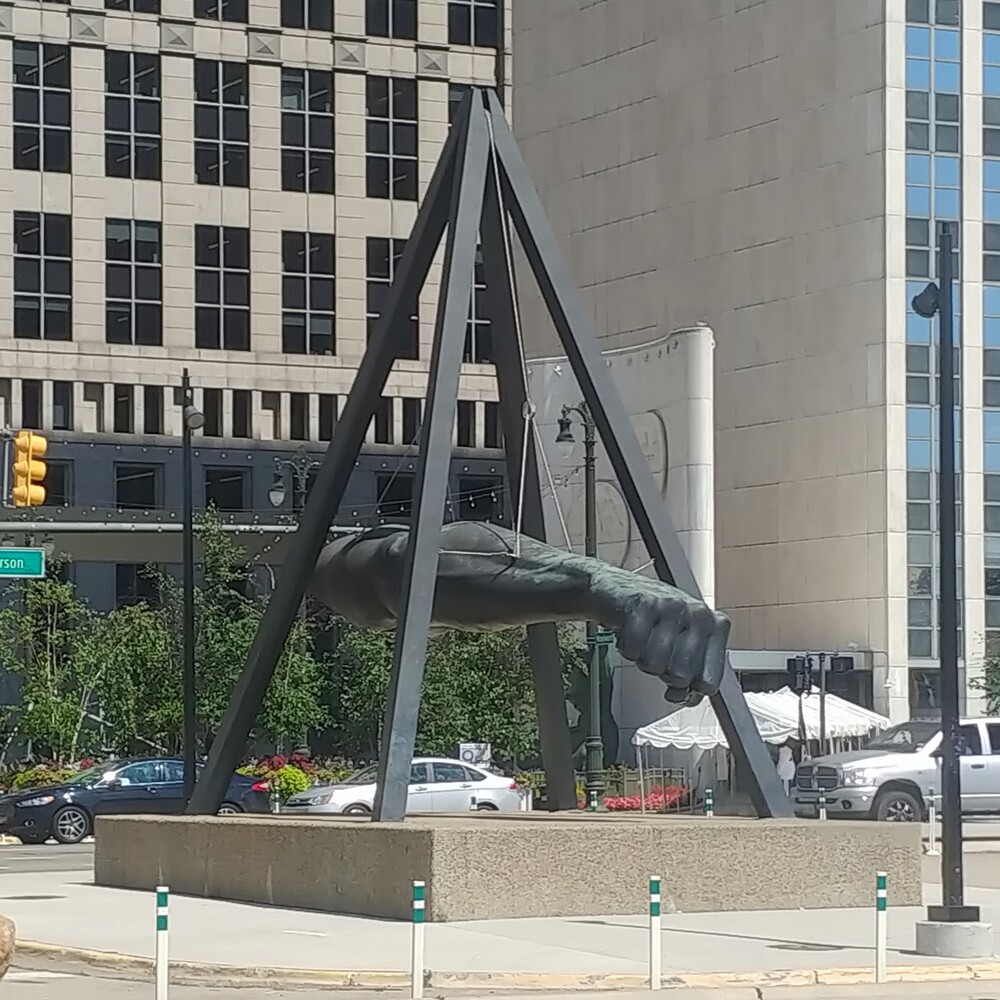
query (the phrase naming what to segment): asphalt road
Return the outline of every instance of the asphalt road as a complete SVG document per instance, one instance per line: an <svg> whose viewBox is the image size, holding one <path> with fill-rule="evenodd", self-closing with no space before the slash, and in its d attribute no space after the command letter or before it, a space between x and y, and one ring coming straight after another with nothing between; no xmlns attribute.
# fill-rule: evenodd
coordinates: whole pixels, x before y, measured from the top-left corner
<svg viewBox="0 0 1000 1000"><path fill-rule="evenodd" d="M19 873L35 871L92 871L93 865L94 845L90 842L71 846L49 843L35 846L15 845L0 845L0 879L6 872ZM0 880L0 895L4 892Z"/></svg>

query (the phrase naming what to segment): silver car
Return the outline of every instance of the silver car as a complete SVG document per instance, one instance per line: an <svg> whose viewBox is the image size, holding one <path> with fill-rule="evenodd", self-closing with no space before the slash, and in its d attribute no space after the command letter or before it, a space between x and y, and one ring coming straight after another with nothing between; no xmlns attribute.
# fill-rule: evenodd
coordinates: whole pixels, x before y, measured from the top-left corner
<svg viewBox="0 0 1000 1000"><path fill-rule="evenodd" d="M441 812L454 813L471 811L520 811L522 797L517 785L511 779L456 760L433 758L417 758L412 762L407 803L407 813ZM318 786L291 796L282 807L283 812L308 815L338 814L365 815L372 813L376 791L377 764L357 772L341 784Z"/></svg>
<svg viewBox="0 0 1000 1000"><path fill-rule="evenodd" d="M941 784L939 763L940 725L932 721L911 721L893 727L871 739L863 749L815 758L798 765L793 796L796 816L816 817L821 792L825 795L828 815L895 821L918 821L925 817L931 794L940 806ZM963 813L1000 813L1000 719L961 719L960 729L961 741L960 775Z"/></svg>

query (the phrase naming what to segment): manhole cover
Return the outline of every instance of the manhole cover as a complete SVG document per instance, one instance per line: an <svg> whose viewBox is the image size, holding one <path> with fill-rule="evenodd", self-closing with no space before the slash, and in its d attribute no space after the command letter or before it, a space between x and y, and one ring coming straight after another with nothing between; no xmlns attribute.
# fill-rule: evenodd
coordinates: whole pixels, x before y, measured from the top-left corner
<svg viewBox="0 0 1000 1000"><path fill-rule="evenodd" d="M47 899L65 899L65 896L0 896L0 899L17 899L24 900Z"/></svg>

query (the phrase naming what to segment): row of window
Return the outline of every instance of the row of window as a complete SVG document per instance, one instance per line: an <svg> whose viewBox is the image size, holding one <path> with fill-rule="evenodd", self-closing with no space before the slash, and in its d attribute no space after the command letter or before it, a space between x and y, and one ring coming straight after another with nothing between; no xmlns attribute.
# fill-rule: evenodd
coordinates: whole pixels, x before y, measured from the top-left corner
<svg viewBox="0 0 1000 1000"><path fill-rule="evenodd" d="M55 213L14 212L14 335L18 338L63 341L72 340L72 217ZM161 346L163 325L162 228L159 222L108 218L105 247L105 331L107 343ZM251 237L248 228L197 224L194 228L195 273L194 302L194 346L200 349L251 350ZM324 233L286 231L281 234L282 272L282 351L289 354L335 355L336 285L335 236ZM370 236L367 241L366 318L370 337L380 316L406 240ZM486 364L493 360L490 320L486 314L482 261L478 262L471 296L464 360ZM416 302L408 312L409 321L396 330L398 357L416 359L419 355L419 316Z"/></svg>
<svg viewBox="0 0 1000 1000"><path fill-rule="evenodd" d="M498 48L500 41L503 11L496 0L448 0L448 35L450 44ZM371 36L415 41L418 36L418 0L366 0L366 33ZM333 0L280 0L281 23L283 27L332 32L334 28ZM244 24L249 24L249 0L193 0L193 16L198 19ZM105 0L105 9L147 14L160 14L160 0ZM67 4L70 0L48 0Z"/></svg>
<svg viewBox="0 0 1000 1000"><path fill-rule="evenodd" d="M35 42L14 42L13 166L17 169L68 173L72 168L71 47ZM109 50L105 54L105 176L151 180L162 179L161 58L155 54ZM241 62L194 59L194 177L198 184L246 187L250 185L250 154L249 65ZM281 188L287 191L334 194L335 186L334 72L283 67L281 78ZM373 75L366 80L366 192L369 197L416 201L419 189L417 80ZM449 104L451 118L469 86L450 85Z"/></svg>

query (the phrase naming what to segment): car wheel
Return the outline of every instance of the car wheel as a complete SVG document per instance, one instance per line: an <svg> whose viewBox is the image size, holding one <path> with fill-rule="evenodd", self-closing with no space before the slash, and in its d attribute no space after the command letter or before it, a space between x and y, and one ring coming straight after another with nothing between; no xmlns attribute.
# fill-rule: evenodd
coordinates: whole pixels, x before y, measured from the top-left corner
<svg viewBox="0 0 1000 1000"><path fill-rule="evenodd" d="M90 819L87 813L81 808L73 805L62 807L54 816L52 822L52 836L61 844L78 844L90 833Z"/></svg>
<svg viewBox="0 0 1000 1000"><path fill-rule="evenodd" d="M476 811L499 811L499 810L496 804L489 802L482 802L476 804Z"/></svg>
<svg viewBox="0 0 1000 1000"><path fill-rule="evenodd" d="M875 817L879 821L902 822L921 822L922 808L918 799L912 794L903 790L892 790L882 793L877 799L874 807Z"/></svg>
<svg viewBox="0 0 1000 1000"><path fill-rule="evenodd" d="M343 811L345 815L371 815L371 809L363 804L358 803L347 806Z"/></svg>
<svg viewBox="0 0 1000 1000"><path fill-rule="evenodd" d="M217 811L217 815L232 815L241 814L244 810L237 804L230 802L223 802Z"/></svg>

